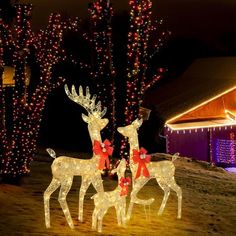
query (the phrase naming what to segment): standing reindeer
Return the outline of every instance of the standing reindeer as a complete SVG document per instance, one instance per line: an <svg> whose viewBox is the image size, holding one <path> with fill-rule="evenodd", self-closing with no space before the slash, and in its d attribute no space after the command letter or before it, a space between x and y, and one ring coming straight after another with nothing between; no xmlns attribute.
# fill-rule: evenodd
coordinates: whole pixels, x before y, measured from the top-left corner
<svg viewBox="0 0 236 236"><path fill-rule="evenodd" d="M97 192L104 192L103 184L101 176L101 172L98 168L100 157L101 156L93 154L92 158L87 160L74 158L65 156L61 156L56 158L56 154L52 149L48 149L49 154L55 159L52 164L51 168L53 177L50 184L44 193L45 222L47 228L51 227L50 226L50 217L49 202L51 194L58 188L60 187L60 190L58 200L61 206L69 226L74 229L74 226L66 200L66 197L71 187L73 179L73 176L82 176L80 191L79 196L79 220L83 222L83 207L84 197L87 190L91 182ZM88 125L88 129L92 144L93 145L95 140L102 142L100 131L108 124L108 119L102 118L106 112L106 108L102 110L100 101L96 105L96 94L91 98L88 87L86 89L86 94L84 97L82 88L80 85L79 91L79 95L77 94L74 86L72 86L71 94L66 84L65 87L65 91L68 97L73 101L77 103L86 109L89 115L82 114L82 118Z"/></svg>
<svg viewBox="0 0 236 236"><path fill-rule="evenodd" d="M118 225L125 225L126 221L126 197L128 193L128 186L130 183L130 179L125 179L126 161L125 159L122 159L116 169L112 170L113 174L117 172L118 178L118 185L116 189L112 191L106 192L99 192L95 194L92 198L94 201L95 206L92 217L92 229L96 230L98 227L98 232L102 232L102 222L103 218L107 211L110 207L114 206L116 210Z"/></svg>
<svg viewBox="0 0 236 236"><path fill-rule="evenodd" d="M173 155L172 161L167 161L153 162L147 163L147 169L149 173L149 177L141 176L135 180L134 177L137 173L138 168L138 164L135 164L133 158L133 150L139 150L139 146L138 135L137 130L141 125L143 121L142 119L137 119L129 125L124 127L120 127L116 130L124 136L128 137L130 146L130 168L132 173L133 187L131 194L131 198L127 214L127 220L130 219L134 203L139 204L147 204L151 203L154 199L144 200L138 199L136 195L137 195L140 190L150 179L155 178L157 182L164 192L164 197L162 201L161 206L158 212L158 216L162 214L164 209L170 193L170 189L174 190L177 194L178 200L178 211L177 218L181 218L182 198L182 191L180 187L176 184L174 176L175 172L175 167L173 161L177 158L178 154Z"/></svg>

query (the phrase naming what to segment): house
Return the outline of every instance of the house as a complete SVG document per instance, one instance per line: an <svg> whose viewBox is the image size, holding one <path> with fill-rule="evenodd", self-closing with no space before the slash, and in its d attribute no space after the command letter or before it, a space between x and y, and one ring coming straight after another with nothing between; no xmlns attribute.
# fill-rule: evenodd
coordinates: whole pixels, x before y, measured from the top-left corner
<svg viewBox="0 0 236 236"><path fill-rule="evenodd" d="M15 68L10 66L4 66L3 77L2 75L3 83L3 87L13 87L15 86L15 82L14 78L15 74ZM26 83L27 86L29 86L31 72L29 67L27 67L29 66L25 67Z"/></svg>
<svg viewBox="0 0 236 236"><path fill-rule="evenodd" d="M216 58L196 59L183 75L176 79L147 93L145 97L143 106L152 109L152 112L160 119L164 120L163 132L166 139L166 151L169 153L180 152L181 155L191 157L200 160L211 162L221 166L236 166L236 57L220 57Z"/></svg>

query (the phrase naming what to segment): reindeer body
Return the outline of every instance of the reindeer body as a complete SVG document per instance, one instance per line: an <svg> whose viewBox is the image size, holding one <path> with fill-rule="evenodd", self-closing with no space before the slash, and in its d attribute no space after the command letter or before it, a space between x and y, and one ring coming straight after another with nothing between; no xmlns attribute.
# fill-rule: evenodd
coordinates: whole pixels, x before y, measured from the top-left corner
<svg viewBox="0 0 236 236"><path fill-rule="evenodd" d="M53 177L57 179L62 179L66 176L80 176L85 175L89 172L94 171L99 173L100 175L100 169L99 171L97 167L98 165L99 156L94 155L91 159L79 159L65 156L61 156L55 159L52 164L51 168Z"/></svg>
<svg viewBox="0 0 236 236"><path fill-rule="evenodd" d="M177 194L178 200L178 211L177 218L181 218L182 198L182 191L180 187L176 184L174 176L175 174L175 167L173 162L176 158L177 154L172 157L172 161L168 161L152 162L146 164L148 170L150 175L148 178L141 176L135 180L134 177L137 171L138 165L134 163L133 158L133 150L139 150L139 145L137 129L142 125L142 119L137 119L129 125L124 127L118 127L118 132L124 136L129 138L130 150L130 170L131 168L133 182L132 183L133 188L131 194L131 198L127 214L127 219L130 219L134 203L138 204L149 205L155 200L153 198L146 200L138 199L137 195L140 190L150 179L155 178L157 182L164 192L164 197L158 213L160 216L163 212L170 193L170 189L174 190Z"/></svg>
<svg viewBox="0 0 236 236"><path fill-rule="evenodd" d="M99 156L94 154L91 159L79 159L65 156L61 156L57 158L55 152L51 149L46 149L52 157L55 158L51 166L53 178L50 184L44 193L45 222L47 228L51 227L50 226L50 217L49 202L51 194L58 188L60 187L60 190L58 200L61 206L68 224L72 229L74 226L66 200L66 197L72 185L73 176L82 176L80 191L79 196L79 220L83 222L83 207L84 197L87 190L90 184L93 185L97 192L104 192L102 177L101 179L101 172L98 168L99 162ZM107 125L108 119L102 118L106 112L107 109L101 110L101 105L99 101L97 105L95 103L96 95L91 100L88 87L86 90L86 94L84 97L82 87L80 87L79 92L79 96L76 92L74 86L72 86L72 92L71 94L67 86L65 86L65 90L67 95L70 99L84 107L88 111L88 116L82 114L82 118L88 125L88 129L92 144L93 145L95 140L102 142L100 131Z"/></svg>

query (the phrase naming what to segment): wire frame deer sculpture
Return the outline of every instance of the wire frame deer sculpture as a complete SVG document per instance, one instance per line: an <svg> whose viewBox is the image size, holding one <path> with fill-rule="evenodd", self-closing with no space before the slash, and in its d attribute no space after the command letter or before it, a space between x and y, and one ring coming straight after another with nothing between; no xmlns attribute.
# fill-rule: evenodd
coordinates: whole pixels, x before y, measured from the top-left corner
<svg viewBox="0 0 236 236"><path fill-rule="evenodd" d="M163 212L170 193L170 188L177 193L178 201L178 211L177 218L181 218L182 200L182 191L180 187L176 183L174 175L175 173L175 167L173 161L178 157L179 153L173 154L172 161L168 161L150 162L146 164L147 169L149 173L149 177L140 176L139 178L135 179L134 176L136 176L138 168L138 164L135 164L133 158L134 150L139 150L139 145L137 129L142 125L143 119L137 119L130 124L124 127L118 127L118 132L129 139L130 149L130 159L129 161L132 174L132 181L133 187L130 198L131 198L127 214L127 220L129 220L131 216L134 203L139 204L148 205L152 203L154 199L143 200L138 198L137 195L140 190L150 179L155 178L157 182L164 192L164 197L161 204L160 208L157 215L161 215ZM145 155L142 157L145 158Z"/></svg>
<svg viewBox="0 0 236 236"><path fill-rule="evenodd" d="M104 192L103 184L101 176L101 172L98 168L100 156L93 154L92 159L79 159L65 156L61 156L56 158L56 154L52 149L48 149L49 154L55 159L51 166L53 178L50 184L44 193L45 222L47 228L51 227L50 226L50 215L49 202L51 194L58 188L60 187L60 190L58 200L64 213L66 219L68 224L72 229L74 226L68 206L66 201L66 197L72 185L73 177L76 176L80 176L82 177L80 190L79 195L79 212L78 217L79 221L83 221L83 207L84 197L87 190L90 184L93 185L97 192ZM89 116L82 114L82 118L88 125L88 129L92 144L93 146L95 139L101 143L102 143L102 140L100 132L108 123L108 119L102 118L106 112L106 108L101 109L101 104L99 101L96 105L96 94L91 98L88 86L86 89L86 95L83 94L83 90L81 86L80 86L78 95L74 86L72 86L71 93L68 88L65 84L65 91L68 97L73 101L85 108Z"/></svg>
<svg viewBox="0 0 236 236"><path fill-rule="evenodd" d="M117 173L118 179L118 185L115 190L106 192L100 192L95 194L92 198L94 201L95 206L92 217L92 229L96 230L97 228L98 232L102 232L102 224L103 218L109 208L114 206L116 210L117 219L118 225L122 225L125 226L126 220L126 197L128 193L128 185L130 184L130 180L129 178L125 178L126 164L126 160L122 159L117 167L117 168L112 170L111 173Z"/></svg>

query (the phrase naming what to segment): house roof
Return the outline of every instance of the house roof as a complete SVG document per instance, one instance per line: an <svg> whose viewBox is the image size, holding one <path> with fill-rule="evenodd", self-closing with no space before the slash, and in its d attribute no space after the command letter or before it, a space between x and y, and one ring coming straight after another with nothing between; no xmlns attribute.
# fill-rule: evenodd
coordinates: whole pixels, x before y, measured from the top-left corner
<svg viewBox="0 0 236 236"><path fill-rule="evenodd" d="M217 57L213 58L196 59L183 75L176 79L147 93L144 100L144 106L151 108L167 123L183 123L186 121L191 122L195 124L201 122L204 122L204 127L207 126L207 122L212 123L227 118L229 116L224 111L225 109L236 110L236 57ZM224 124L225 120L221 122Z"/></svg>

